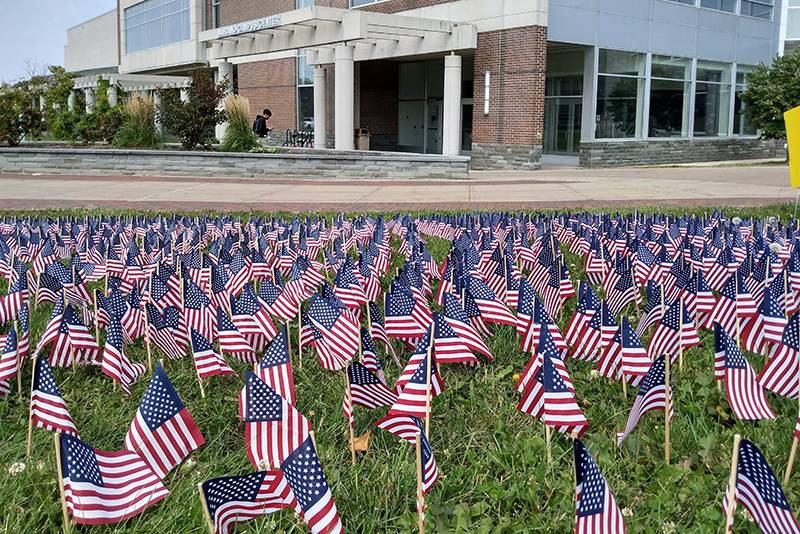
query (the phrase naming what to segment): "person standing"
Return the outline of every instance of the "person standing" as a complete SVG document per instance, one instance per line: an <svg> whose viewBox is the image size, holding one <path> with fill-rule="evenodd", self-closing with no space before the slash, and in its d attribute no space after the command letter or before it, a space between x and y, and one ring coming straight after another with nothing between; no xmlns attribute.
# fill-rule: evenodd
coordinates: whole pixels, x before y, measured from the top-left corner
<svg viewBox="0 0 800 534"><path fill-rule="evenodd" d="M262 115L257 115L255 120L253 124L253 129L254 133L260 137L267 137L269 133L272 129L266 126L266 121L270 119L272 114L270 110L265 108L262 113Z"/></svg>

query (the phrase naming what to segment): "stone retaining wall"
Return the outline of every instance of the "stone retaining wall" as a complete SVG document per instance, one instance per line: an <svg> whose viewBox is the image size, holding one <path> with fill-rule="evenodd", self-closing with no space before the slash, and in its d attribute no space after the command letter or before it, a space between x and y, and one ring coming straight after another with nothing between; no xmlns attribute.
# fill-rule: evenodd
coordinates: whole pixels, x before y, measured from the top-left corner
<svg viewBox="0 0 800 534"><path fill-rule="evenodd" d="M785 157L784 141L766 140L746 138L695 139L631 141L594 141L580 144L580 167L607 167L653 165L770 158Z"/></svg>
<svg viewBox="0 0 800 534"><path fill-rule="evenodd" d="M423 155L386 152L361 152L291 149L279 154L237 154L233 153L135 150L13 147L0 149L0 173L87 174L137 175L142 176L188 176L285 178L290 177L309 177L355 179L468 179L469 158L460 156Z"/></svg>
<svg viewBox="0 0 800 534"><path fill-rule="evenodd" d="M511 145L482 143L472 142L472 156L470 168L474 170L536 170L541 168L542 146Z"/></svg>

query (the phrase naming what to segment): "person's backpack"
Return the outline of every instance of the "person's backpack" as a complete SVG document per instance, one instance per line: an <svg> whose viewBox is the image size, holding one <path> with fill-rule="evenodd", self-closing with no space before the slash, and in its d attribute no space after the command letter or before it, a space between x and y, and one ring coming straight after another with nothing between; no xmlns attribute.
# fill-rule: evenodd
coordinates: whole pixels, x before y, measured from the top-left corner
<svg viewBox="0 0 800 534"><path fill-rule="evenodd" d="M263 116L258 115L254 121L252 128L255 133L260 136L267 134L266 122Z"/></svg>

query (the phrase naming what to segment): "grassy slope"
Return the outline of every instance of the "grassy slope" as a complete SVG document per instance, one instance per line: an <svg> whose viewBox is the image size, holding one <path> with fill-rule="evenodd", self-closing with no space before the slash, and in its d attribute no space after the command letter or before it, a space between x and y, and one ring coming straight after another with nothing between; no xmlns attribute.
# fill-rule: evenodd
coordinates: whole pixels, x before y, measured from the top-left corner
<svg viewBox="0 0 800 534"><path fill-rule="evenodd" d="M663 457L663 414L647 414L619 450L615 444L615 431L623 429L635 389L629 387L629 400L623 400L621 384L590 376L591 363L566 361L590 427L584 438L621 507L633 511L627 522L629 533L690 532L722 532L721 500L729 471L733 434L738 432L758 445L782 480L797 414L797 402L769 394L769 400L778 417L776 421L742 422L733 420L725 395L717 390L713 377L713 333L701 331L702 345L687 352L683 371L674 371L675 415L672 425L672 466L666 466ZM571 446L566 436L553 434L553 466L547 466L543 424L515 409L520 395L514 390L514 374L522 371L530 355L521 353L512 327L498 326L494 338L486 340L497 361L477 371L458 365L443 365L445 392L433 402L431 441L441 478L428 495L427 532L574 532L574 497ZM374 429L369 452L351 469L344 416L341 412L343 376L322 370L312 349L306 349L301 370L293 353L298 408L309 417L315 430L322 461L346 532L410 532L416 528L414 493L416 488L413 446L372 426L387 411L356 408L356 435ZM192 455L195 465L183 464L163 480L173 494L144 513L116 526L77 527L77 531L142 533L165 532L201 532L206 529L195 484L212 477L252 472L244 447L244 425L238 421L236 399L244 381L237 377L212 377L206 384L207 398L201 399L192 360L186 358L166 363L166 372L206 438L206 444ZM23 394L0 398L0 465L23 461L28 467L15 477L0 468L0 532L53 532L62 528L52 433L35 428L32 459L25 459L30 365L23 372ZM133 385L131 397L112 391L112 382L96 369L54 369L54 375L83 439L100 450L121 450L123 438L149 380ZM308 532L290 509L234 527L234 532ZM791 206L776 206L755 210L727 210L727 216L791 216ZM32 346L37 342L53 307L46 303L31 314ZM800 504L800 486L797 475L784 489L793 508ZM581 259L566 252L573 281L584 278ZM428 246L438 262L446 255L449 243L432 238ZM758 532L740 509L735 524L736 532ZM141 340L125 350L133 361L147 362ZM379 350L390 384L401 371ZM575 307L573 298L557 321L563 330ZM762 356L747 354L756 371L764 365ZM242 374L248 366L232 360L233 367ZM297 330L294 322L292 347L296 347ZM411 352L405 348L400 354L404 362ZM635 311L625 310L635 324Z"/></svg>

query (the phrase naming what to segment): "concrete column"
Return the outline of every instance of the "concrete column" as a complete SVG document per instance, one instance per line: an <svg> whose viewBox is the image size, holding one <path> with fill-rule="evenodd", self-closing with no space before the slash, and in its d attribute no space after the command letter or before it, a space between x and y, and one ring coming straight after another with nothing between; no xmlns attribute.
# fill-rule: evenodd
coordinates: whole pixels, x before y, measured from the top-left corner
<svg viewBox="0 0 800 534"><path fill-rule="evenodd" d="M460 151L459 140L460 140L461 74L462 56L452 54L445 57L444 72L444 89L442 134L443 138L442 147L443 155L458 155Z"/></svg>
<svg viewBox="0 0 800 534"><path fill-rule="evenodd" d="M46 100L44 95L40 95L39 97L39 101L40 111L44 112L46 108Z"/></svg>
<svg viewBox="0 0 800 534"><path fill-rule="evenodd" d="M335 50L335 150L354 150L354 136L355 132L354 119L354 47L346 45L339 45Z"/></svg>
<svg viewBox="0 0 800 534"><path fill-rule="evenodd" d="M187 88L183 87L181 88L180 89L180 100L183 102L187 102L189 101L189 97Z"/></svg>
<svg viewBox="0 0 800 534"><path fill-rule="evenodd" d="M76 100L76 94L75 90L71 90L69 95L68 98L68 110L73 113L75 112Z"/></svg>
<svg viewBox="0 0 800 534"><path fill-rule="evenodd" d="M95 106L96 101L95 90L91 88L85 89L86 113L92 113Z"/></svg>
<svg viewBox="0 0 800 534"><path fill-rule="evenodd" d="M233 75L233 64L223 60L217 64L216 82L218 83L226 79L228 80L228 88L225 96L232 93ZM221 142L229 125L225 122L215 127L215 137Z"/></svg>
<svg viewBox="0 0 800 534"><path fill-rule="evenodd" d="M116 85L110 85L106 91L108 99L109 104L110 108L116 106L118 102L118 93Z"/></svg>
<svg viewBox="0 0 800 534"><path fill-rule="evenodd" d="M163 136L164 132L163 124L159 120L158 115L162 102L161 98L161 94L159 90L154 90L152 94L153 94L153 100L155 113L154 124L155 122L155 127L159 134Z"/></svg>
<svg viewBox="0 0 800 534"><path fill-rule="evenodd" d="M314 144L315 148L326 148L327 142L327 134L326 85L326 70L320 66L314 66Z"/></svg>

